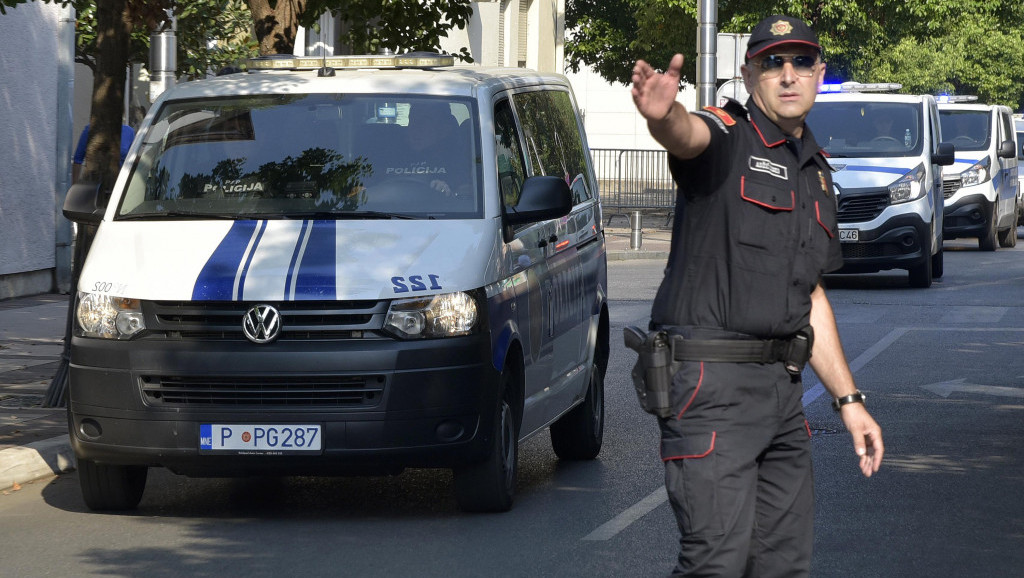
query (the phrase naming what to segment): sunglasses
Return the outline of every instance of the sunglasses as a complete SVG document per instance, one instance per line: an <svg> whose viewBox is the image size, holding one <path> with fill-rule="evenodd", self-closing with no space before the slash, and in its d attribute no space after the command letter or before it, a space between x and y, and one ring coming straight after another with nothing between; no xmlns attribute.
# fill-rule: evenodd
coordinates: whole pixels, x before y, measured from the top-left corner
<svg viewBox="0 0 1024 578"><path fill-rule="evenodd" d="M773 78L781 75L785 63L789 62L792 66L796 75L800 77L811 77L818 61L817 56L801 55L788 56L773 54L764 57L760 60L759 65L763 77L769 78Z"/></svg>

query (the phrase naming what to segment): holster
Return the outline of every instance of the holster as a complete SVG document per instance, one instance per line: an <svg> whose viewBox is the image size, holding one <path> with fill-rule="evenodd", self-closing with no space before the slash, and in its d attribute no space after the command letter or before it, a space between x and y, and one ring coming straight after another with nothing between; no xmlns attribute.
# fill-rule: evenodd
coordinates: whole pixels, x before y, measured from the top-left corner
<svg viewBox="0 0 1024 578"><path fill-rule="evenodd" d="M632 369L632 377L637 396L641 406L645 411L662 418L669 417L672 413L670 395L672 380L682 363L674 359L671 335L663 331L646 331L630 325L624 329L624 344L638 353L638 360Z"/></svg>

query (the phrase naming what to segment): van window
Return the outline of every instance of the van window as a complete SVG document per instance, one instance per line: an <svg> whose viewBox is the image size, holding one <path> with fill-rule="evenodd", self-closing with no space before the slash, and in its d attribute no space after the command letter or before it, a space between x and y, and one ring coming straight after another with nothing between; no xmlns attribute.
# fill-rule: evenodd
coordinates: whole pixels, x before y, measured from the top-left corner
<svg viewBox="0 0 1024 578"><path fill-rule="evenodd" d="M375 218L393 215L412 218L476 218L482 215L476 115L470 100L415 96L306 94L302 95L260 95L172 102L163 106L147 133L141 136L142 146L116 217L122 219L207 218L328 218L339 215L358 218Z"/></svg>
<svg viewBox="0 0 1024 578"><path fill-rule="evenodd" d="M519 135L512 110L508 100L501 100L495 108L495 138L496 162L501 197L506 208L511 209L518 205L525 176L524 164Z"/></svg>
<svg viewBox="0 0 1024 578"><path fill-rule="evenodd" d="M816 102L806 120L818 142L831 157L903 157L920 156L925 138L921 108L919 104L883 102Z"/></svg>
<svg viewBox="0 0 1024 578"><path fill-rule="evenodd" d="M585 177L587 173L586 155L571 98L568 92L547 90L521 93L513 97L524 133L526 148L533 175L559 176L565 179L572 189L575 204L591 199L593 194Z"/></svg>
<svg viewBox="0 0 1024 578"><path fill-rule="evenodd" d="M942 126L943 138L953 144L957 151L984 151L988 149L992 139L990 117L990 112L985 110L940 110L940 119Z"/></svg>

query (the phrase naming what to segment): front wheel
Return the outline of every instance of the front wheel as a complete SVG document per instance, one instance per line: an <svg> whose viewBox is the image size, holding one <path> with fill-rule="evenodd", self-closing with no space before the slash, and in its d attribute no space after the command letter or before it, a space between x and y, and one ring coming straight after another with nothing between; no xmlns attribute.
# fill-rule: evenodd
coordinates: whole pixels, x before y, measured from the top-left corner
<svg viewBox="0 0 1024 578"><path fill-rule="evenodd" d="M601 449L603 441L604 413L604 384L601 370L595 365L591 370L590 382L583 402L550 426L551 441L554 451L559 458L565 460L590 460L596 458Z"/></svg>
<svg viewBox="0 0 1024 578"><path fill-rule="evenodd" d="M501 379L501 391L491 429L488 455L483 461L459 468L454 470L454 484L457 503L462 510L469 512L506 512L512 507L517 476L518 460L518 434L515 415L512 404L513 398L512 393L513 381L509 373L504 373Z"/></svg>
<svg viewBox="0 0 1024 578"><path fill-rule="evenodd" d="M928 288L932 284L933 274L932 264L933 264L932 258L929 256L923 259L921 264L915 266L909 269L909 283L911 287L918 288Z"/></svg>
<svg viewBox="0 0 1024 578"><path fill-rule="evenodd" d="M997 216L996 205L994 202L986 229L983 234L978 240L980 250L985 251L995 251L997 247Z"/></svg>
<svg viewBox="0 0 1024 578"><path fill-rule="evenodd" d="M137 506L143 494L149 469L145 466L133 466L102 464L86 459L78 458L77 467L80 484L85 504L92 510L98 511L109 510L131 510Z"/></svg>

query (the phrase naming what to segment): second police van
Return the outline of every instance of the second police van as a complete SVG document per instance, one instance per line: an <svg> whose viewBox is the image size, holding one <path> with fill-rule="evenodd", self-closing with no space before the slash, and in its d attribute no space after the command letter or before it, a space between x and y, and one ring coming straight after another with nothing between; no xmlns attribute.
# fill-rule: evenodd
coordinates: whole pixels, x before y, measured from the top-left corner
<svg viewBox="0 0 1024 578"><path fill-rule="evenodd" d="M97 206L96 186L77 185L69 191L64 214L76 222L99 226L77 285L69 383L69 426L85 503L92 509L128 509L139 504L151 466L193 476L396 473L407 467L451 468L458 505L469 511L507 511L514 497L520 442L548 428L555 453L562 459L594 459L603 446L604 380L609 353L606 253L597 185L574 96L565 77L523 70L454 66L450 56L416 54L399 56L257 59L246 72L179 84L161 96L143 123L106 206Z"/></svg>
<svg viewBox="0 0 1024 578"><path fill-rule="evenodd" d="M1011 247L1016 246L1018 217L1019 213L1018 146L1011 109L1005 106L970 103L976 97L940 97L939 108L943 134L956 148L955 163L944 169L944 195L945 199L944 236L948 239L968 237L978 239L979 249L993 252L998 246Z"/></svg>
<svg viewBox="0 0 1024 578"><path fill-rule="evenodd" d="M841 85L824 85L807 119L816 139L829 155L838 207L837 217L844 263L839 273L859 273L898 269L907 269L910 286L927 287L943 274L943 221L942 166L953 163L953 146L943 141L936 100L933 96L895 94L888 92L901 88L898 84L872 84L845 83Z"/></svg>

